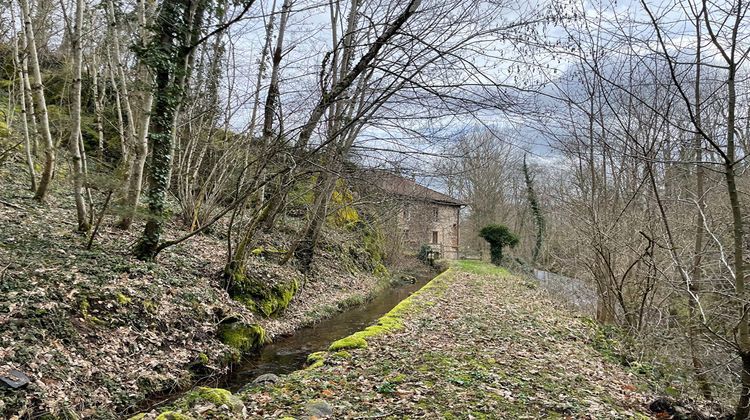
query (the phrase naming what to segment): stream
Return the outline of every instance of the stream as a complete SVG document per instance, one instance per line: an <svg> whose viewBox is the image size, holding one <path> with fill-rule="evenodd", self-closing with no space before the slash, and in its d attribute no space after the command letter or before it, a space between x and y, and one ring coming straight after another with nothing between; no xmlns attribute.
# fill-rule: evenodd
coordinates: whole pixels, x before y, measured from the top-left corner
<svg viewBox="0 0 750 420"><path fill-rule="evenodd" d="M332 342L372 325L381 317L403 300L418 290L439 273L433 272L428 275L417 276L415 283L405 283L392 286L381 292L372 299L362 304L343 311L310 326L304 327L287 336L277 337L275 341L266 345L256 352L245 355L241 361L233 367L232 371L225 375L211 380L205 385L216 386L235 392L250 383L259 376L268 373L283 375L302 369L310 353L327 350ZM136 407L134 412L149 411L178 399L184 392L178 392L153 398Z"/></svg>
<svg viewBox="0 0 750 420"><path fill-rule="evenodd" d="M271 373L278 375L287 374L303 368L308 355L314 352L326 350L332 342L372 325L381 317L399 303L426 284L431 278L417 278L415 283L394 286L382 292L369 301L334 315L313 325L299 329L291 335L278 338L273 342L261 348L258 353L247 355L222 381L222 387L235 392L262 374Z"/></svg>

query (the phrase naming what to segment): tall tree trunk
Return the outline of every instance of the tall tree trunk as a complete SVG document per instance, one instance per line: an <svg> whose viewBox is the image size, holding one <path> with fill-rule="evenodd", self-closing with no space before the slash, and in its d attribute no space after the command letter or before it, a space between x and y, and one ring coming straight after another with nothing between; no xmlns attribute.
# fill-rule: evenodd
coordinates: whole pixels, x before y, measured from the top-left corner
<svg viewBox="0 0 750 420"><path fill-rule="evenodd" d="M111 55L108 50L107 54L108 56L108 63L107 65L108 73L114 96L115 110L117 118L117 129L120 139L120 164L125 168L125 163L129 161L128 155L129 153L123 114L123 109L119 90L112 64Z"/></svg>
<svg viewBox="0 0 750 420"><path fill-rule="evenodd" d="M285 263L292 255L299 261L300 267L303 272L308 272L311 267L316 247L328 213L328 207L330 199L339 178L337 174L330 171L326 171L320 175L317 188L317 192L310 220L302 234L300 239L284 261Z"/></svg>
<svg viewBox="0 0 750 420"><path fill-rule="evenodd" d="M73 60L72 102L70 119L71 123L70 127L69 150L71 155L73 174L73 193L76 205L78 231L87 232L90 228L87 209L83 194L84 177L82 152L79 140L81 133L81 95L82 55L81 32L83 24L83 0L76 0L75 21L72 28L71 41Z"/></svg>
<svg viewBox="0 0 750 420"><path fill-rule="evenodd" d="M705 178L704 169L701 162L703 158L702 149L702 137L697 131L694 136L693 144L696 162L695 173L697 208L695 222L695 229L694 252L691 277L688 286L688 343L696 381L704 397L708 400L713 400L712 391L700 353L701 347L699 340L699 309L697 305L697 301L703 276L702 258L705 223L704 217L706 205L704 196L705 192L704 182ZM696 24L697 37L696 48L696 66L694 94L695 102L695 123L699 128L702 124L701 89L701 18L699 14Z"/></svg>
<svg viewBox="0 0 750 420"><path fill-rule="evenodd" d="M21 62L23 74L23 79L24 87L23 91L30 124L31 132L32 153L34 157L38 156L39 148L39 136L34 102L29 73L28 58L28 44L25 31L21 33L21 51L23 51L23 58Z"/></svg>
<svg viewBox="0 0 750 420"><path fill-rule="evenodd" d="M128 84L121 58L121 52L118 34L116 30L117 24L114 6L114 2L110 0L107 4L108 19L112 28L111 34L114 53L114 59L117 70L117 80L119 87L121 107L126 120L125 133L124 137L127 142L124 149L133 150L132 156L129 152L125 158L132 158L123 160L126 170L126 194L124 202L124 213L117 226L122 229L129 229L136 212L142 189L143 170L147 156L147 138L145 129L139 134L135 125L135 121ZM146 117L146 127L148 124L148 117ZM148 116L148 111L142 114Z"/></svg>
<svg viewBox="0 0 750 420"><path fill-rule="evenodd" d="M727 157L725 165L725 177L732 214L733 236L733 266L735 273L735 293L740 304L738 310L740 320L737 327L740 356L743 361L743 366L741 374L741 394L737 405L735 419L746 419L750 413L750 354L750 329L748 325L748 308L745 284L744 241L743 214L736 179L735 167L736 163L735 134L736 89L735 84L736 69L734 61L729 65L729 76L727 81L728 89L727 126Z"/></svg>
<svg viewBox="0 0 750 420"><path fill-rule="evenodd" d="M137 257L144 260L153 260L159 243L163 226L162 216L164 212L171 156L172 132L178 96L170 87L173 81L172 76L174 63L152 64L155 71L155 98L150 126L149 138L151 145L151 166L149 174L149 182L148 199L149 213L145 229L135 252ZM161 31L157 36L159 40L158 48L166 55L161 60L173 59L168 54L173 48L173 33L177 31L173 26L177 7L167 0L160 14L165 16L161 20Z"/></svg>
<svg viewBox="0 0 750 420"><path fill-rule="evenodd" d="M26 37L27 53L30 59L33 78L32 88L36 102L35 107L38 116L45 147L44 153L45 157L43 170L39 184L34 198L39 201L44 201L46 197L55 167L55 147L50 128L46 101L34 34L34 30L31 23L29 0L19 0L21 7L22 18L24 22L24 29Z"/></svg>
<svg viewBox="0 0 750 420"><path fill-rule="evenodd" d="M254 134L257 118L257 114L260 104L260 96L263 78L266 70L266 60L271 48L273 32L273 27L275 19L275 13L276 1L274 0L271 7L272 12L268 19L268 23L266 27L265 40L264 46L260 58L256 85L253 97L253 108L248 128L251 138ZM277 64L274 62L275 65L272 68L272 80L273 78L273 72L276 72L278 80ZM285 25L285 21L282 20L280 31ZM283 43L283 34L280 34L280 38ZM282 7L282 17L284 12Z"/></svg>
<svg viewBox="0 0 750 420"><path fill-rule="evenodd" d="M23 132L24 138L26 159L28 167L30 179L30 191L36 191L36 174L33 157L32 148L32 143L30 137L28 119L29 121L29 115L27 109L27 98L25 90L26 78L21 62L26 59L21 57L18 47L18 38L15 38L14 45L14 60L19 79L19 86L21 94L20 99Z"/></svg>
<svg viewBox="0 0 750 420"><path fill-rule="evenodd" d="M283 0L276 44L272 58L271 76L264 109L260 155L269 157L270 146L274 136L274 130L273 125L279 93L279 82L280 66L282 58L284 37L292 0ZM281 200L273 199L269 203L265 203L265 181L258 178L265 178L265 164L259 164L254 183L263 183L263 187L259 191L254 219L249 225L245 227L237 246L227 265L226 272L231 276L233 271L242 270L248 247L257 229L261 226L265 226L269 219L269 214L275 214L277 210L276 206L281 204ZM274 191L274 195L282 193L282 184L278 183ZM267 30L267 37L266 44L270 47L271 26Z"/></svg>
<svg viewBox="0 0 750 420"><path fill-rule="evenodd" d="M97 149L99 159L103 159L105 150L105 141L103 123L103 106L106 93L105 89L106 83L100 86L99 67L96 52L92 56L92 62L90 67L90 71L92 79L92 92L95 116L95 123L97 134Z"/></svg>

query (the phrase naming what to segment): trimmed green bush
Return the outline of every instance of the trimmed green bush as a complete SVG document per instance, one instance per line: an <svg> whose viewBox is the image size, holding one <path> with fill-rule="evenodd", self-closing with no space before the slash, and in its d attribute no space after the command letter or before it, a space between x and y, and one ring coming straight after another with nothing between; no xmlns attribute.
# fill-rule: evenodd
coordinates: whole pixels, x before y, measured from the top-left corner
<svg viewBox="0 0 750 420"><path fill-rule="evenodd" d="M479 236L486 240L490 244L491 258L491 262L497 266L501 265L502 257L503 257L502 252L504 246L514 247L518 244L519 238L509 230L506 226L497 224L491 224L481 229Z"/></svg>

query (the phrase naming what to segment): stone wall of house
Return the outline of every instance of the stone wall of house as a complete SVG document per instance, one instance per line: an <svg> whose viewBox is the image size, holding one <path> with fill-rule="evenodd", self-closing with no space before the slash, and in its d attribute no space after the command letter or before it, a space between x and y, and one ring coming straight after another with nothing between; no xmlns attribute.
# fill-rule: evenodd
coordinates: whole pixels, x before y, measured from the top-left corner
<svg viewBox="0 0 750 420"><path fill-rule="evenodd" d="M399 226L401 226L403 236L408 249L418 251L422 244L429 244L433 250L439 252L442 258L451 259L457 259L458 255L460 239L459 234L459 206L442 205L426 202L408 202L403 204L403 209L399 217Z"/></svg>

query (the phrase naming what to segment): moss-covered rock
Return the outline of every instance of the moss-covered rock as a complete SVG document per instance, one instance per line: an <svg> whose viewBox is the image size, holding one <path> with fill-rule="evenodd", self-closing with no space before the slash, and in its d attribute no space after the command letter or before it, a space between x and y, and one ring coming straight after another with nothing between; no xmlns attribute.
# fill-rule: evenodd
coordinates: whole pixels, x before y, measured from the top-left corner
<svg viewBox="0 0 750 420"><path fill-rule="evenodd" d="M338 351L332 355L332 357L340 359L351 359L352 355L348 352L343 350L342 351Z"/></svg>
<svg viewBox="0 0 750 420"><path fill-rule="evenodd" d="M228 278L226 286L230 296L244 304L257 313L269 317L283 311L289 304L299 289L299 281L294 277L286 279L266 273L258 272L251 276L246 274L246 269L232 273Z"/></svg>
<svg viewBox="0 0 750 420"><path fill-rule="evenodd" d="M348 187L343 179L339 179L336 183L336 186L331 196L331 204L335 209L334 213L330 215L328 221L333 224L340 227L353 226L361 220L358 212L353 206L354 200L354 196L352 192Z"/></svg>
<svg viewBox="0 0 750 420"><path fill-rule="evenodd" d="M208 402L213 404L217 407L225 406L233 412L240 412L244 406L241 399L227 390L219 388L200 387L195 390L187 394L184 398L183 403L187 408L191 408L196 405Z"/></svg>
<svg viewBox="0 0 750 420"><path fill-rule="evenodd" d="M265 331L261 326L255 324L251 325L247 325L238 323L224 324L220 325L218 331L218 336L223 343L242 352L248 352L258 348L268 341Z"/></svg>
<svg viewBox="0 0 750 420"><path fill-rule="evenodd" d="M178 411L165 411L157 416L155 420L194 420L194 418L184 414Z"/></svg>
<svg viewBox="0 0 750 420"><path fill-rule="evenodd" d="M306 363L308 365L308 369L313 369L317 368L321 366L325 363L327 352L323 351L318 352L314 352L307 356Z"/></svg>
<svg viewBox="0 0 750 420"><path fill-rule="evenodd" d="M367 343L365 339L356 335L352 335L347 337L343 338L332 343L329 348L329 351L337 351L347 349L352 349L363 348L367 347Z"/></svg>
<svg viewBox="0 0 750 420"><path fill-rule="evenodd" d="M161 412L156 418L156 420L193 420L197 418L239 418L245 407L241 399L227 390L219 388L199 387L184 395L170 406L168 410ZM148 417L146 413L142 413L127 419L130 420L142 420ZM195 409L200 406L200 410Z"/></svg>

